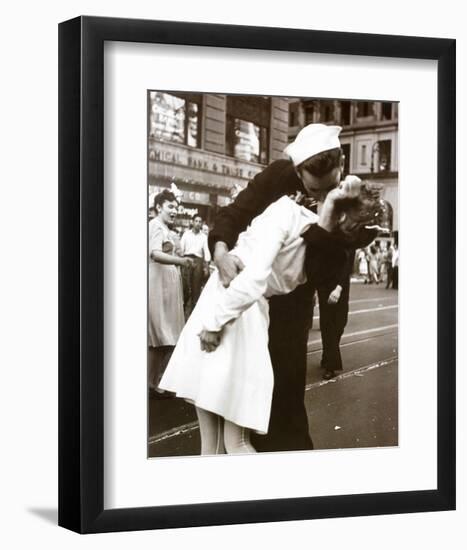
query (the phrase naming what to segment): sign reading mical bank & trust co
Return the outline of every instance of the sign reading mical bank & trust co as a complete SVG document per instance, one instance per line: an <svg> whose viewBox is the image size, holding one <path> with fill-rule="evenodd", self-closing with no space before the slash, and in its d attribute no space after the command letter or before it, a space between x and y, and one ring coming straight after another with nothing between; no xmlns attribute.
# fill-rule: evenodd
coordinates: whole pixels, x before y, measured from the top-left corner
<svg viewBox="0 0 467 550"><path fill-rule="evenodd" d="M248 181L264 169L263 165L248 162L201 150L195 150L189 147L182 145L175 145L170 143L158 141L154 139L149 139L149 154L150 174L151 172L151 163L161 163L192 170L197 172L201 171L212 175L240 179ZM203 177L198 175L195 179L199 179Z"/></svg>

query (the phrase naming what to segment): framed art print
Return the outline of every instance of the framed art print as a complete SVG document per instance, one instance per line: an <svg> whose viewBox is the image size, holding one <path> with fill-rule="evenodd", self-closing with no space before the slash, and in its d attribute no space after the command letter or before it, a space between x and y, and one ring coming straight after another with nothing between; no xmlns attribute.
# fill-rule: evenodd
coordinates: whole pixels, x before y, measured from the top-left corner
<svg viewBox="0 0 467 550"><path fill-rule="evenodd" d="M455 507L455 40L172 22L80 17L59 25L59 218L60 222L59 525L81 533L447 510Z"/></svg>

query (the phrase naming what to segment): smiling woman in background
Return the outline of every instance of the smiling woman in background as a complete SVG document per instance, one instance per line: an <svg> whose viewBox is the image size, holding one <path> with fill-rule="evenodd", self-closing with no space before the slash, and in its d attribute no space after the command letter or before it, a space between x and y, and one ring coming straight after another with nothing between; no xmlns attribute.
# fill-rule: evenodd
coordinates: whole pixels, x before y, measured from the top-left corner
<svg viewBox="0 0 467 550"><path fill-rule="evenodd" d="M149 317L148 321L149 355L148 384L149 390L152 395L157 395L153 392L161 393L157 388L171 354L185 322L183 310L183 297L181 275L178 266L190 265L192 261L188 258L182 258L176 255L174 238L169 226L174 223L176 217L178 205L175 195L168 190L164 190L154 197L154 204L155 218L149 222Z"/></svg>

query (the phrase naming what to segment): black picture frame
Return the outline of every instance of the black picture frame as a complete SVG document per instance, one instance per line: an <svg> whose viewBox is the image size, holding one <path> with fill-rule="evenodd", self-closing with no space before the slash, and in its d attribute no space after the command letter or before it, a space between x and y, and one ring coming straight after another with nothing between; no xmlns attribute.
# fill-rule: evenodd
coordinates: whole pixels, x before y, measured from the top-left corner
<svg viewBox="0 0 467 550"><path fill-rule="evenodd" d="M456 127L455 104L455 40L445 39L209 24L91 17L79 17L59 24L59 525L80 533L86 533L293 520L447 510L455 509L455 151ZM104 336L104 218L103 162L104 158L104 41L134 42L287 51L438 60L438 187L437 191L438 211L437 305L438 309L437 403L438 410L437 455L438 482L436 490L398 492L148 507L104 510L103 340Z"/></svg>

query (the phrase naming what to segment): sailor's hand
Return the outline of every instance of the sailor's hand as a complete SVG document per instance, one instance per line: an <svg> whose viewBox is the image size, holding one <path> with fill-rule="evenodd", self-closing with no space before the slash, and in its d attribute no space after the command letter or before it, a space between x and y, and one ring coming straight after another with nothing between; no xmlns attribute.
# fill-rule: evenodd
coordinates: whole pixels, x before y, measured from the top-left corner
<svg viewBox="0 0 467 550"><path fill-rule="evenodd" d="M244 269L244 264L238 257L233 254L229 253L225 243L218 242L216 244L214 256L214 262L219 272L219 278L224 287L228 287L233 279Z"/></svg>
<svg viewBox="0 0 467 550"><path fill-rule="evenodd" d="M341 296L342 290L342 288L339 284L329 295L328 300L328 304L332 305L337 304Z"/></svg>
<svg viewBox="0 0 467 550"><path fill-rule="evenodd" d="M214 331L202 330L199 335L201 348L202 351L210 352L214 351L219 346L221 339L221 331L215 332Z"/></svg>

